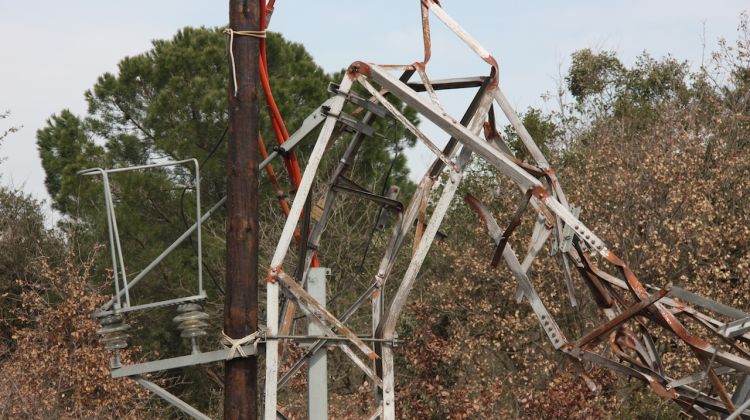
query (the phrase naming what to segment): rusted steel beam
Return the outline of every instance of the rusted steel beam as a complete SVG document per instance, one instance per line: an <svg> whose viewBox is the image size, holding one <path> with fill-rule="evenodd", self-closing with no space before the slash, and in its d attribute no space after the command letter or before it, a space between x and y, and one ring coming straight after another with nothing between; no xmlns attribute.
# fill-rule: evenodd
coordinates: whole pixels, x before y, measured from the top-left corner
<svg viewBox="0 0 750 420"><path fill-rule="evenodd" d="M750 361L717 348L688 330L677 318L677 314L688 314L715 331L722 323L666 296L669 289L650 287L650 293L624 263L574 213L556 176L546 159L497 85L497 62L476 41L442 10L436 0L421 0L424 53L423 61L408 65L378 65L356 62L348 69L348 77L361 83L380 104L436 154L437 159L420 184L406 209L400 214L371 288L373 334L378 340L395 337L395 325L431 244L461 179L463 166L473 152L513 181L526 195L504 233L485 206L470 197L466 199L484 220L495 245L494 264L502 257L508 264L554 347L578 358L582 358L644 381L659 395L673 400L699 417L711 412L729 413L733 406L716 373L731 369L750 370ZM572 306L576 305L568 262L576 265L608 321L572 344L568 342L537 293L528 277L528 268L553 230L563 262L566 285ZM431 12L493 68L490 77L431 81L424 68L431 55L429 18ZM715 397L691 389L685 384L670 390L665 385L674 382L665 375L659 353L646 326L646 322L653 322L673 333L690 347L697 359L708 366L706 375L719 395ZM363 371L377 384L382 372L381 402L373 414L385 420L395 419L395 370L392 345L377 341L374 346L383 359L374 372ZM387 310L382 311L386 302L381 292L409 230L419 217L414 252L405 275ZM385 98L385 92L396 97L451 136L448 144L442 151ZM518 134L534 162L530 164L518 161L497 132L491 108L492 99L497 103ZM480 91L460 123L446 113L437 94L442 89L478 87ZM527 254L521 264L508 241L528 203L539 213ZM429 222L424 224L424 206L438 176L447 165L452 172ZM622 358L619 363L587 350L596 340L618 329L609 339L613 351ZM603 271L591 263L589 252L598 254L619 268L624 281ZM419 73L421 82L408 83L408 77L397 80L387 72L396 69ZM328 195L342 188L366 194L355 185L333 177ZM620 328L624 322L634 319L641 330L641 336L626 328ZM280 273L281 255L286 252L279 247L275 256L274 273ZM626 290L638 301L632 305L617 290ZM615 302L630 306L621 313L616 312ZM487 128L485 142L477 136L483 125ZM284 280L279 280L290 292L298 287ZM305 311L317 310L314 304L303 304ZM370 79L383 89L377 92L370 83ZM332 201L326 198L326 209L330 210ZM315 226L315 230L323 230L325 222ZM462 149L456 158L455 152L460 142ZM295 299L306 300L298 292Z"/></svg>
<svg viewBox="0 0 750 420"><path fill-rule="evenodd" d="M463 169L469 162L471 154L471 149L463 147L456 160L457 172L451 172L448 180L434 209L422 238L415 250L411 261L380 325L378 332L380 338L394 338L397 321L406 303L406 300L416 281L417 275L435 237L439 227L451 203L463 176ZM393 355L393 350L391 346L382 346L383 358L382 372L383 380L383 420L395 420L395 375ZM482 127L484 116L489 108L491 98L485 94L466 129L471 133L478 132Z"/></svg>
<svg viewBox="0 0 750 420"><path fill-rule="evenodd" d="M377 65L360 62L356 62L349 67L349 74L364 76L372 79L408 105L412 107L443 130L458 140L516 182L526 190L535 187L542 187L541 182L522 169L511 159L507 157L483 140L478 137L478 132L470 130L451 117L445 114L431 104L423 100L421 96L396 79L383 68ZM493 91L491 84L488 88L488 93Z"/></svg>
<svg viewBox="0 0 750 420"><path fill-rule="evenodd" d="M300 308L310 320L317 324L325 335L325 338L322 338L309 336L310 339L317 339L323 342L331 340L338 340L343 339L351 341L350 335L346 334L342 337L337 335L334 329L340 329L335 327L331 327L325 322L323 317L315 309L301 303ZM348 357L369 377L378 385L382 385L382 383L375 373L360 359L354 353L345 343L337 342L335 345ZM266 340L276 340L288 338L288 336L284 337L267 337ZM312 355L311 353L310 357L306 357L305 360L309 359ZM295 298L293 293L291 298ZM282 387L281 381L279 387ZM290 293L287 289L286 293Z"/></svg>
<svg viewBox="0 0 750 420"><path fill-rule="evenodd" d="M310 267L329 217L337 196L334 186L340 176L345 175L358 152L366 137L362 132L356 132L326 185L326 189L323 194L324 200L323 208L306 244L304 269L302 283L304 283L306 274ZM296 307L293 302L289 302L283 307L280 329L280 335L288 334L291 328ZM363 124L371 125L378 117L377 113L367 111L362 119ZM406 70L399 79L406 83L415 70ZM342 93L339 85L335 85L334 94ZM351 101L353 94L345 93L347 100ZM283 342L280 342L280 355L283 355ZM385 91L383 95L389 95ZM370 103L371 98L366 102Z"/></svg>
<svg viewBox="0 0 750 420"><path fill-rule="evenodd" d="M470 88L474 88L482 86L485 81L489 78L485 76L480 76L476 77L472 77L434 80L430 83L435 91L443 90L463 89ZM423 82L410 82L406 84L412 89L418 92L423 92L427 90L427 88Z"/></svg>
<svg viewBox="0 0 750 420"><path fill-rule="evenodd" d="M650 308L652 313L666 326L695 352L697 356L710 357L716 356L716 360L723 365L733 367L746 373L750 373L750 360L748 360L725 351L718 349L703 339L693 334L667 309L661 304L657 302ZM620 269L634 295L641 299L647 298L648 294L644 287L625 263L612 253L608 254L607 259Z"/></svg>
<svg viewBox="0 0 750 420"><path fill-rule="evenodd" d="M360 133L356 133L338 163L333 173L326 184L326 189L322 196L325 197L323 208L308 241L308 248L305 267L305 273L309 269L313 254L319 245L322 234L328 222L329 216L335 203L338 193L333 189L341 175L345 175L357 155L360 148L365 140L365 136ZM369 125L373 124L377 120L377 115L368 111L362 118L362 122ZM399 79L404 83L408 81L415 71L412 69L403 72ZM389 93L383 90L383 94L387 98ZM367 101L373 101L375 98L371 98Z"/></svg>
<svg viewBox="0 0 750 420"><path fill-rule="evenodd" d="M508 240L514 231L521 223L521 218L527 207L532 196L531 191L527 191L525 195L521 198L519 206L511 218L509 225L503 233L496 247L495 252L492 258L491 265L496 268L499 263Z"/></svg>
<svg viewBox="0 0 750 420"><path fill-rule="evenodd" d="M584 351L578 356L582 359L607 368L621 374L639 379L647 383L658 396L669 399L675 399L680 395L674 390L668 390L662 383L663 379L655 375L650 374L616 362L591 351ZM564 351L574 353L576 353L569 348Z"/></svg>
<svg viewBox="0 0 750 420"><path fill-rule="evenodd" d="M376 89L368 82L364 79L360 78L358 80L363 87L385 107L394 118L395 118L440 159L445 164L450 167L455 171L459 171L456 166L447 156L443 154L441 149L436 146L429 137L420 130L412 123L392 104Z"/></svg>
<svg viewBox="0 0 750 420"><path fill-rule="evenodd" d="M474 116L481 101L491 84L494 77L494 73L491 73L489 77L484 77L478 89L464 113L460 121L460 125L467 126ZM451 136L443 150L443 155L452 156L459 141L455 137ZM436 159L430 167L428 172L431 177L437 177L444 167L443 162Z"/></svg>
<svg viewBox="0 0 750 420"><path fill-rule="evenodd" d="M576 253L570 252L566 255L573 257L574 254L580 259L580 263L576 266L584 281L584 283L589 289L595 301L600 308L611 308L614 304L614 299L609 291L602 282L601 277L596 274L600 271L596 271L591 268L592 264L588 253L583 251L578 240L574 238L573 243Z"/></svg>
<svg viewBox="0 0 750 420"><path fill-rule="evenodd" d="M338 177L338 178L332 189L339 192L343 192L358 196L371 201L378 203L386 209L398 212L403 211L403 204L400 202L374 193L359 185L353 181L342 175Z"/></svg>
<svg viewBox="0 0 750 420"><path fill-rule="evenodd" d="M707 374L704 370L670 382L667 384L667 388L675 388L686 385L690 385L699 381L703 380L707 378ZM725 367L721 367L716 370L716 374L721 375L734 372L732 368Z"/></svg>
<svg viewBox="0 0 750 420"><path fill-rule="evenodd" d="M344 343L337 343L336 346L346 354L355 364L358 367L363 371L370 380L374 382L377 386L382 388L383 383L381 378L364 362L356 356L350 348Z"/></svg>
<svg viewBox="0 0 750 420"><path fill-rule="evenodd" d="M537 217L527 251L522 263L522 269L527 275L534 260L550 236L552 228L547 226L545 217L537 214ZM519 284L517 285L515 295L515 300L517 303L521 303L523 298L523 291Z"/></svg>
<svg viewBox="0 0 750 420"><path fill-rule="evenodd" d="M574 344L575 347L583 347L597 340L602 336L605 335L656 302L663 297L669 292L669 288L664 288L653 294L647 299L639 302L631 306L617 316L617 317L598 327L579 339Z"/></svg>
<svg viewBox="0 0 750 420"><path fill-rule="evenodd" d="M660 370L655 369L655 361L651 356L637 335L630 329L626 327L620 327L616 333L616 338L620 344L625 346L634 351L645 368L646 367L656 372L660 372Z"/></svg>
<svg viewBox="0 0 750 420"><path fill-rule="evenodd" d="M557 349L568 345L567 340L559 327L541 300L529 279L525 269L518 260L510 245L506 245L503 251L503 257L516 278L519 287L527 298L534 312L554 347ZM466 200L474 210L478 213L485 224L493 241L497 244L502 240L502 233L498 225L485 205L480 201L471 195L467 195Z"/></svg>
<svg viewBox="0 0 750 420"><path fill-rule="evenodd" d="M378 357L373 350L368 347L363 341L325 308L296 282L296 281L284 272L278 273L278 280L293 297L297 300L297 304L307 310L313 315L313 319L320 320L321 326L329 328L335 328L338 333L346 337L370 359L375 359Z"/></svg>
<svg viewBox="0 0 750 420"><path fill-rule="evenodd" d="M311 346L284 374L278 381L278 388L284 387L297 371L302 367L303 367L308 359L326 344L326 340L320 339L311 344ZM359 309L371 296L376 289L376 285L372 284L350 307L339 319L344 323L348 321Z"/></svg>

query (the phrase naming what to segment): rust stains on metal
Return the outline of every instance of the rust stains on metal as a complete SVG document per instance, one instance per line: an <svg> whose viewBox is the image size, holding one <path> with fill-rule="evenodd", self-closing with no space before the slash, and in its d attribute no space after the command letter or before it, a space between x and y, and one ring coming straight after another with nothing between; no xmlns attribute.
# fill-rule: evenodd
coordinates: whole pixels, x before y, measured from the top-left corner
<svg viewBox="0 0 750 420"><path fill-rule="evenodd" d="M430 60L431 56L431 38L429 18L429 7L426 3L430 0L422 0L420 4L421 8L421 16L423 35L423 39L424 57L422 63L426 64Z"/></svg>
<svg viewBox="0 0 750 420"><path fill-rule="evenodd" d="M521 199L518 208L511 218L509 225L503 233L497 245L490 266L497 267L499 263L506 245L510 237L514 231L521 223L521 218L527 207L532 196L530 189Z"/></svg>
<svg viewBox="0 0 750 420"><path fill-rule="evenodd" d="M359 75L363 75L369 78L370 72L370 67L367 63L360 61L355 61L349 66L347 70L347 74L350 79L356 79Z"/></svg>
<svg viewBox="0 0 750 420"><path fill-rule="evenodd" d="M269 283L273 283L278 282L279 276L279 275L282 271L281 266L277 266L277 267L269 269L267 275L267 282Z"/></svg>
<svg viewBox="0 0 750 420"><path fill-rule="evenodd" d="M466 194L465 199L466 203L477 213L482 221L488 228L491 232L496 224L489 211L476 197L471 194Z"/></svg>
<svg viewBox="0 0 750 420"><path fill-rule="evenodd" d="M371 359L380 357L373 372L358 357L354 363L378 384L377 412L382 420L395 420L395 385L394 342L396 322L452 198L453 192L429 218L426 209L431 190L447 166L451 168L451 185L457 189L462 176L463 163L474 153L521 188L524 194L505 231L501 229L488 207L470 193L464 200L478 214L494 243L493 266L504 259L519 284L517 296L528 301L553 347L576 359L586 361L644 382L659 396L675 401L688 412L729 414L734 408L721 377L728 368L750 373L750 357L734 346L735 353L723 351L689 330L682 321L686 316L697 320L718 336L716 329L722 324L683 302L668 297L669 289L644 285L621 259L607 249L603 241L579 219L568 203L560 181L497 86L499 70L497 61L433 0L420 0L424 55L422 61L405 65L378 65L357 61L351 64L342 84L355 82L370 92L372 101L382 102L385 95L391 95L451 136L443 151L432 146L438 157L425 175L410 203L399 216L371 286L339 320L307 298L300 285L279 270L269 274L269 281L278 281L306 310L319 315L319 321L327 326L330 339L347 339ZM570 263L576 268L605 319L577 341L569 342L532 285L530 267L550 236L555 239L550 249L563 263L566 285L570 293L573 288L568 272ZM431 82L425 68L432 55L430 14L434 15L491 67L490 76L482 79L470 78ZM667 332L686 344L703 366L710 357L706 375L716 393L702 392L686 386L666 387L673 381L656 344L652 327ZM443 89L470 88L482 84L460 122L444 110L437 92ZM342 324L366 301L372 302L372 339L377 341L372 351ZM493 108L497 104L522 138L525 152L534 158L533 164L519 159L498 133ZM411 260L397 293L388 301L382 292L396 261L404 251L412 226L416 226ZM518 227L529 203L538 215L526 257L519 258L508 240ZM387 111L408 129L410 124L395 107ZM619 276L607 273L597 255L616 267ZM597 352L597 346L606 336L609 346ZM398 80L389 73L399 69L405 73ZM331 134L319 139L330 146ZM418 72L421 82L408 82ZM435 146L425 133L424 144ZM275 404L276 389L266 389L274 394L270 401ZM326 209L332 208L334 200L326 200ZM322 230L328 221L321 218ZM371 83L382 86L378 92ZM477 137L483 128L484 139Z"/></svg>
<svg viewBox="0 0 750 420"><path fill-rule="evenodd" d="M634 305L633 305L608 322L599 326L575 342L574 345L582 347L592 344L602 336L608 333L636 315L646 308L665 296L669 290L665 288L660 290L649 297L649 299L641 301Z"/></svg>
<svg viewBox="0 0 750 420"><path fill-rule="evenodd" d="M547 190L542 186L536 186L531 189L533 196L543 201L550 196Z"/></svg>

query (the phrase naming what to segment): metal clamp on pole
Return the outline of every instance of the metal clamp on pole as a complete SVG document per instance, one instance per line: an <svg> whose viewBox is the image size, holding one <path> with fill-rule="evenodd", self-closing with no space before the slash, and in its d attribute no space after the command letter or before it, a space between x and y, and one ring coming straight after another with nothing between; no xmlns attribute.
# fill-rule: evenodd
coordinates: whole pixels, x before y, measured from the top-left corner
<svg viewBox="0 0 750 420"><path fill-rule="evenodd" d="M285 159L290 157L291 153L291 148L288 148L284 147L284 144L280 144L282 145L277 145L273 147L272 151L277 153L276 154L280 155Z"/></svg>

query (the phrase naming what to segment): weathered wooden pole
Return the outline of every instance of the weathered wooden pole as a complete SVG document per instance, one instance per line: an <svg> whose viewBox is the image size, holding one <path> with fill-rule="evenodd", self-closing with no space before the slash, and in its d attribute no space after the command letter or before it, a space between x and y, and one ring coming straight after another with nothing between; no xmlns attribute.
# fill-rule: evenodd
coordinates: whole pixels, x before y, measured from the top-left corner
<svg viewBox="0 0 750 420"><path fill-rule="evenodd" d="M229 95L227 167L226 290L223 322L225 334L233 339L240 339L256 332L258 325L258 301L257 296L258 270L259 227L257 213L259 151L258 146L259 124L258 85L259 54L260 38L237 32L261 31L259 1L243 0L229 0L229 21L231 49ZM225 362L225 386L224 419L257 419L257 389L258 375L256 354L245 358L239 357Z"/></svg>

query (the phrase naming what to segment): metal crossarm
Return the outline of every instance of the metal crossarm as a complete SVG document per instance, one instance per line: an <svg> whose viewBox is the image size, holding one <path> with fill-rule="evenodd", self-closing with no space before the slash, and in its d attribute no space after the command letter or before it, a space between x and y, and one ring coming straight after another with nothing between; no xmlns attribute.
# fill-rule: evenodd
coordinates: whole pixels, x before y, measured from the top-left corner
<svg viewBox="0 0 750 420"><path fill-rule="evenodd" d="M242 346L245 355L261 349L265 356L265 420L271 420L280 415L279 392L304 365L316 361L326 346L340 349L374 386L373 406L368 409L369 419L396 420L398 323L419 280L421 269L460 190L462 196L469 163L479 159L514 185L511 191L496 194L521 193L520 203L501 225L483 202L469 193L464 198L486 227L490 239L479 239L493 267L504 261L511 273L517 303L528 303L552 347L574 360L590 363L644 383L659 396L672 401L689 414L698 418L750 416L750 354L743 345L750 344L750 314L674 286L644 283L581 218L580 208L571 205L552 167L501 90L497 60L433 0L420 0L424 42L424 60L409 64L381 65L357 61L350 65L340 83L328 86L333 96L314 110L294 133L259 165L262 169L278 156L291 157L296 147L314 131L320 130L301 179L294 170L296 193L267 270L265 342ZM177 323L194 345L190 355L124 366L116 356L112 362L114 377L131 377L193 417L203 416L179 399L138 375L238 357L225 348L201 353L194 340L202 333L204 315L196 303L205 299L200 271L196 295L131 306L130 290L190 235L199 235L198 262L201 266L200 225L226 202L225 197L203 214L198 202L196 223L135 277L128 279L109 182L110 173L163 166L170 163L107 170L95 168L81 174L102 176L114 278L114 295L96 314L104 321L101 331L108 345L116 350L124 346L124 313L178 304ZM322 238L329 223L352 223L332 217L342 192L364 198L392 211L392 227L376 269L338 317L325 307L325 285L311 288L320 273L310 273L325 256ZM361 186L349 171L366 141L379 142L378 118L399 125L435 154L432 163L421 177L408 203L396 201L397 186L388 196L380 196ZM570 306L577 308L575 272L601 313L601 323L580 337L573 337L558 324L544 299L551 297L536 290L532 266L550 241L550 256L557 259ZM431 80L426 68L431 54L430 16L435 16L489 66L488 76ZM665 335L685 346L688 365L701 367L689 373L674 368L671 357L663 357L655 338ZM469 88L476 91L460 120L446 112L442 91ZM520 140L527 162L517 157L498 131L495 110L501 111ZM288 253L295 235L300 241L294 278L284 272L283 265L293 258ZM445 143L438 142L414 123L412 114L435 125ZM363 325L346 322L370 303L367 332L357 331ZM306 343L306 351L294 361L283 350L290 342ZM308 318L308 332L301 334L293 326L297 309ZM523 238L524 229L517 229L531 212L531 237ZM316 370L317 384L325 384L325 366ZM394 268L401 257L407 262L404 272ZM311 404L310 412L319 413L323 404ZM199 175L196 163L196 194L199 201ZM341 147L331 147L336 141L349 142ZM339 160L333 165L323 163L328 158ZM702 381L709 389L694 388ZM281 376L279 366L290 366ZM245 339L257 338L258 330ZM413 236L413 249L406 246Z"/></svg>
<svg viewBox="0 0 750 420"><path fill-rule="evenodd" d="M377 355L348 328L339 320L324 308L321 304L302 288L299 284L286 274L282 272L278 276L279 281L291 295L295 298L298 305L306 310L319 325L329 332L331 336L335 336L334 329L340 334L346 337L370 359L376 359Z"/></svg>
<svg viewBox="0 0 750 420"><path fill-rule="evenodd" d="M384 66L355 61L349 68L347 77L364 87L374 100L436 155L435 162L419 183L409 203L398 216L371 288L373 339L384 340L374 350L380 355L374 372L363 371L380 388L372 418L395 419L395 379L394 346L388 342L396 336L395 327L422 265L464 175L463 169L473 154L513 181L524 194L522 203L503 232L483 203L470 196L466 199L478 212L488 228L496 249L494 263L504 260L513 273L518 285L517 299L526 297L553 346L574 358L585 360L644 381L661 395L674 400L681 407L694 413L729 413L735 409L721 380L729 373L749 370L750 362L740 355L722 350L687 330L685 324L667 308L682 308L669 289L643 285L632 272L579 217L580 209L570 207L559 180L497 85L495 61L432 1L425 1L422 9L432 11L493 67L491 77L430 81L423 64ZM577 306L569 265L578 268L608 320L587 335L576 340L568 340L535 289L529 277L529 269L553 232L555 237L554 255L562 259L563 277L572 306ZM668 377L649 329L655 326L666 329L684 341L706 368L704 372L677 380ZM323 206L310 239L312 252L318 251L320 234L328 222L336 192L368 193L337 171L329 182ZM486 130L487 119L494 126L492 103L497 104L511 123L535 164L518 161L492 128ZM461 122L446 113L437 94L441 89L481 87ZM409 230L415 223L418 227L410 262L393 297L387 299L382 292ZM442 150L395 107L385 92L433 123L451 138ZM537 214L524 261L519 261L508 239L521 220L529 202ZM590 350L597 338L612 334L613 350L621 359L613 360ZM425 203L436 184L435 180L447 166L448 172L430 218L426 218ZM692 309L682 309L675 314L686 314L717 329L723 325L709 316ZM689 384L709 378L719 397L691 389ZM619 270L622 278L609 274L592 262L595 254ZM266 382L266 404L276 404L276 395L273 380ZM341 161L350 161L361 143L354 139ZM290 291L299 285L289 279L280 283ZM418 73L421 82L408 82L409 72ZM389 73L394 70L406 70L405 77L397 78ZM488 142L478 137L484 127ZM429 43L425 43L425 56L429 58ZM272 264L272 274L279 274L279 268ZM285 384L292 373L293 369L282 378ZM298 223L290 219L285 230ZM731 311L717 304L723 314ZM275 263L281 259L277 248ZM305 304L304 312L311 312L309 305ZM384 91L375 90L375 83Z"/></svg>

